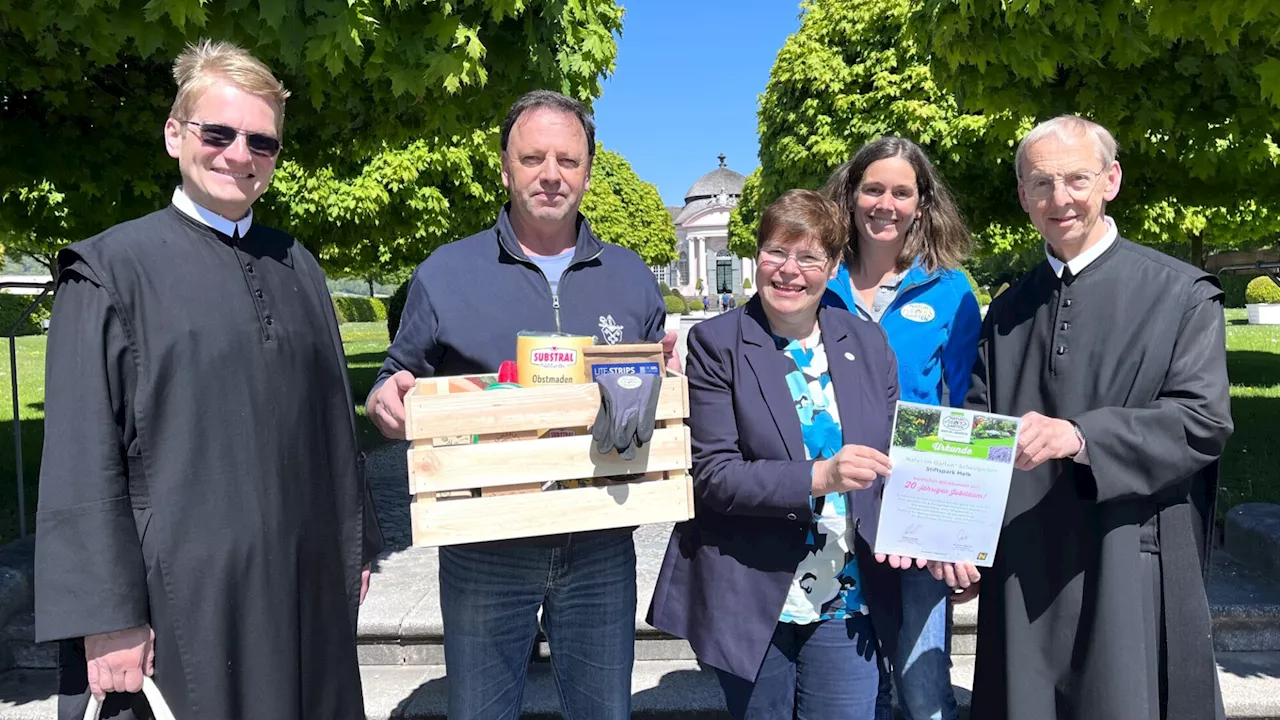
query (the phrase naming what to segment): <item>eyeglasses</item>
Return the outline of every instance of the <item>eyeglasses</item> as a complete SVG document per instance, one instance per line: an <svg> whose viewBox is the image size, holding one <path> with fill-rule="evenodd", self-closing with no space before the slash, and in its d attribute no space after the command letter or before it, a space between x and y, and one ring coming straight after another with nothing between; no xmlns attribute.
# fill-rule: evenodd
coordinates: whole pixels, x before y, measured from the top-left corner
<svg viewBox="0 0 1280 720"><path fill-rule="evenodd" d="M183 122L189 125L195 125L199 130L202 143L208 146L222 148L228 147L233 144L238 136L242 135L246 136L246 144L249 151L254 154L265 157L275 157L281 150L282 144L279 139L266 134L245 132L223 124L213 123L204 123L187 120Z"/></svg>
<svg viewBox="0 0 1280 720"><path fill-rule="evenodd" d="M1026 196L1035 200L1045 200L1053 196L1057 183L1061 181L1069 194L1074 198L1079 199L1088 193L1093 187L1096 180L1101 176L1101 172L1087 171L1077 171L1063 175L1034 174L1030 176L1022 183Z"/></svg>
<svg viewBox="0 0 1280 720"><path fill-rule="evenodd" d="M797 253L790 253L776 247L767 247L760 250L758 263L762 266L773 267L781 267L790 259L794 258L800 269L804 271L812 271L824 269L829 260L826 255L808 251Z"/></svg>

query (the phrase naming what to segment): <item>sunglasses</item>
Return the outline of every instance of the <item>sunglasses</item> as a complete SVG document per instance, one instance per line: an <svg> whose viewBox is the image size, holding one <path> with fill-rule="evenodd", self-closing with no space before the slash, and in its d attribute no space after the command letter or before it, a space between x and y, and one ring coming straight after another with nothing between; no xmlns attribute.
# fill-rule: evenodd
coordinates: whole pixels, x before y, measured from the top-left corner
<svg viewBox="0 0 1280 720"><path fill-rule="evenodd" d="M247 148L251 153L265 157L275 157L281 150L282 144L279 139L265 134L245 132L222 124L214 123L202 123L188 120L183 122L189 125L195 125L199 130L202 143L208 146L222 148L228 147L233 144L239 135L245 135Z"/></svg>

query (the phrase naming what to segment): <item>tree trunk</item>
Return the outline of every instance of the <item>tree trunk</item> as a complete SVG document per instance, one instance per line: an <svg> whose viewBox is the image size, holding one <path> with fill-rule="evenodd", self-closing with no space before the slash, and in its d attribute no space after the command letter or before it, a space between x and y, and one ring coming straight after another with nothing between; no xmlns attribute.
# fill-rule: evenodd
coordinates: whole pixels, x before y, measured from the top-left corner
<svg viewBox="0 0 1280 720"><path fill-rule="evenodd" d="M1199 268L1203 269L1205 264L1205 259L1203 237L1199 232L1191 235L1190 241L1191 245L1190 250L1190 258L1189 262Z"/></svg>
<svg viewBox="0 0 1280 720"><path fill-rule="evenodd" d="M374 278L370 276L366 278L368 285L369 293L369 297L371 298L375 297Z"/></svg>

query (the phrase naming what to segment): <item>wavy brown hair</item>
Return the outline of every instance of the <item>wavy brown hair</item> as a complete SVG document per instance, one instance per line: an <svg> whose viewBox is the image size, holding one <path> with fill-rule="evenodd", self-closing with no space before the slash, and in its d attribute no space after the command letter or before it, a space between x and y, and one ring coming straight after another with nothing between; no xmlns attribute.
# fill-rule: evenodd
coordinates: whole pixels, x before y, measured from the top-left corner
<svg viewBox="0 0 1280 720"><path fill-rule="evenodd" d="M851 159L840 166L831 174L824 188L825 195L836 203L848 219L850 236L844 255L846 263L855 270L859 263L859 248L855 212L859 188L866 170L872 163L888 158L901 157L911 165L916 175L916 183L919 200L917 216L908 230L902 250L897 260L898 272L908 269L917 257L928 273L943 268L958 269L971 251L972 238L953 198L922 148L911 140L894 136L884 136L865 145Z"/></svg>

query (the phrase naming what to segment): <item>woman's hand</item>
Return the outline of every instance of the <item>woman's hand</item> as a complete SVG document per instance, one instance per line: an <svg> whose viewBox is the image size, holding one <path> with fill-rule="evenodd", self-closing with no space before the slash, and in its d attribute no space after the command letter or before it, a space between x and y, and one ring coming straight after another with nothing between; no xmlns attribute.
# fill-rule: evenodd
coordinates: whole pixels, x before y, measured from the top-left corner
<svg viewBox="0 0 1280 720"><path fill-rule="evenodd" d="M827 494L863 490L871 486L878 476L887 476L891 471L891 460L881 452L865 446L857 445L845 445L835 456L817 461L814 466L812 477L812 496L823 497Z"/></svg>

